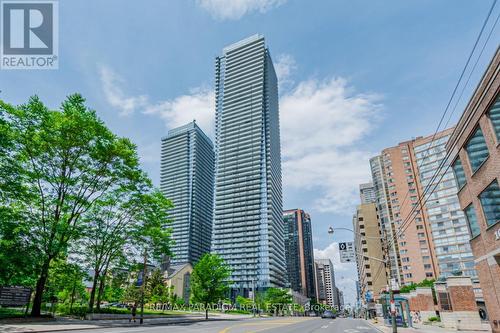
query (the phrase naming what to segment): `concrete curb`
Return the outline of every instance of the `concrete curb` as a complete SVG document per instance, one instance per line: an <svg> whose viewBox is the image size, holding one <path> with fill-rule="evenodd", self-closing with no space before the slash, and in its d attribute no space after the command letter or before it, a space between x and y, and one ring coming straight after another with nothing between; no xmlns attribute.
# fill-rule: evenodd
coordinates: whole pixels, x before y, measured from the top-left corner
<svg viewBox="0 0 500 333"><path fill-rule="evenodd" d="M141 324L124 324L104 325L92 327L68 328L56 329L52 329L32 330L34 329L27 330L11 331L14 333L31 333L54 332L74 331L87 330L99 329L114 328L134 327L155 326L166 326L170 325L191 323L213 321L226 321L232 319L222 319L210 318L207 320L203 318L195 319L181 320L169 322L149 323Z"/></svg>

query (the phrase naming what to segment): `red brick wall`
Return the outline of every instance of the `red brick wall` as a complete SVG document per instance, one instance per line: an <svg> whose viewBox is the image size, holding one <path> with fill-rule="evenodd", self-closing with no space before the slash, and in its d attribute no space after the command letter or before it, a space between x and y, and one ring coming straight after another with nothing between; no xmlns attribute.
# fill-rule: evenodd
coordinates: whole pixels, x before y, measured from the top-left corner
<svg viewBox="0 0 500 333"><path fill-rule="evenodd" d="M417 295L417 300L419 308L418 310L421 311L433 311L434 309L434 304L433 300L432 295L424 295L421 294Z"/></svg>
<svg viewBox="0 0 500 333"><path fill-rule="evenodd" d="M453 311L478 311L476 303L475 296L473 290L471 286L449 286L448 290Z"/></svg>

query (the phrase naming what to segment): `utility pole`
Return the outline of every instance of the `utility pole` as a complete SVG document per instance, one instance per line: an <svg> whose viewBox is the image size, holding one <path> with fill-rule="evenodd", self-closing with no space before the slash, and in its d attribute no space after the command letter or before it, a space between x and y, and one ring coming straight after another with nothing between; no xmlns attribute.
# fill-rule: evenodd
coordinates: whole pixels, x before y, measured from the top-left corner
<svg viewBox="0 0 500 333"><path fill-rule="evenodd" d="M377 258L365 255L356 251L355 252L356 256L366 257L384 263L386 269L389 269L389 279L388 283L390 299L390 310L392 329L392 333L397 333L396 316L396 310L394 296L394 292L392 284L392 278L391 261L389 253L388 242L385 236L379 232L379 237L374 237L364 236L355 232L354 230L346 228L335 228L337 229L350 231L359 236L365 238L378 238L381 242L384 254L385 254L385 259ZM329 235L334 233L334 227L329 227L328 231Z"/></svg>
<svg viewBox="0 0 500 333"><path fill-rule="evenodd" d="M387 237L383 237L382 239L384 246L384 250L387 260L387 264L389 272L389 281L388 281L390 300L390 309L391 319L392 331L393 333L397 333L396 314L396 310L394 296L392 271L391 260L389 252L389 243L387 239Z"/></svg>
<svg viewBox="0 0 500 333"><path fill-rule="evenodd" d="M252 292L253 308L253 318L254 316L255 318L257 309L256 304L255 285L255 281L256 280L252 279Z"/></svg>

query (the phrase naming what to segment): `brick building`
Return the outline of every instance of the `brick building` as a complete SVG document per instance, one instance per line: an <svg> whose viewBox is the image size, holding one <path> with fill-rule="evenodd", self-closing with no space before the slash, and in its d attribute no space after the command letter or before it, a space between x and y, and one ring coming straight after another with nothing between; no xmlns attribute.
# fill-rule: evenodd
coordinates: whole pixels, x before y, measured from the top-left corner
<svg viewBox="0 0 500 333"><path fill-rule="evenodd" d="M452 168L459 186L458 194L460 205L466 215L471 237L471 246L475 258L475 263L481 285L493 332L500 332L500 185L500 95L499 91L500 83L500 49L498 49L481 80L452 134L446 147L450 157Z"/></svg>

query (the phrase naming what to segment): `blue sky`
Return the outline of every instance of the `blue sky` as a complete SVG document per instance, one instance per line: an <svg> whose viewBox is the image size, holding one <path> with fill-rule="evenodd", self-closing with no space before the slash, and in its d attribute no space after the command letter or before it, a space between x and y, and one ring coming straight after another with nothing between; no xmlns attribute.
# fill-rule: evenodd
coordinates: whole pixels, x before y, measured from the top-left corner
<svg viewBox="0 0 500 333"><path fill-rule="evenodd" d="M213 96L214 58L225 46L255 33L265 35L280 79L280 108L283 163L284 208L300 207L312 214L316 255L331 258L336 264L338 282L352 303L354 295L355 266L351 264L339 265L335 242L353 239L351 233L339 231L333 238L326 233L329 225L350 227L352 214L358 201L357 184L370 180L368 159L382 149L412 137L433 133L492 1L449 0L445 1L392 1L206 0L163 1L93 0L61 0L59 6L60 36L59 69L52 71L0 71L0 98L14 104L24 103L30 95L37 94L51 107L57 108L66 95L78 91L87 98L87 102L117 134L131 138L138 146L143 165L157 185L159 180L160 139L169 129L194 119L212 137L214 108ZM497 26L449 124L457 119L498 44L500 31Z"/></svg>

